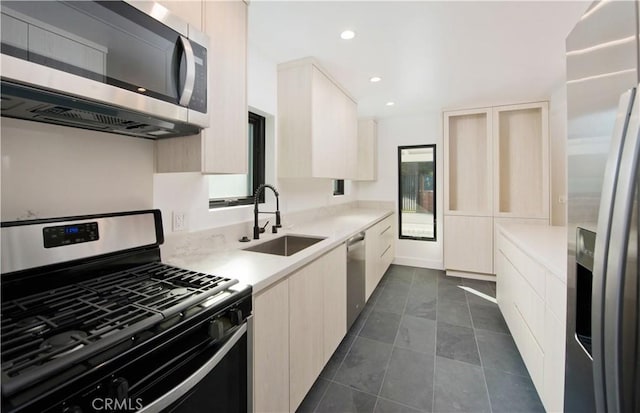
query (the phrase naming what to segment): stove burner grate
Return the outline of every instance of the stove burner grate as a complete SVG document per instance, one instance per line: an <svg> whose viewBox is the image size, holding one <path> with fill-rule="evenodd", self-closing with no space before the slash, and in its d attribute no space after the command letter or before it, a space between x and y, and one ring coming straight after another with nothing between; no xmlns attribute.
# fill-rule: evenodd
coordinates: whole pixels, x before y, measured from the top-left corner
<svg viewBox="0 0 640 413"><path fill-rule="evenodd" d="M154 325L164 319L200 303L237 282L216 276L178 268L160 263L152 263L24 297L3 302L1 309L1 367L3 376L2 391L8 393L40 379L42 374L47 375L132 337L137 333Z"/></svg>

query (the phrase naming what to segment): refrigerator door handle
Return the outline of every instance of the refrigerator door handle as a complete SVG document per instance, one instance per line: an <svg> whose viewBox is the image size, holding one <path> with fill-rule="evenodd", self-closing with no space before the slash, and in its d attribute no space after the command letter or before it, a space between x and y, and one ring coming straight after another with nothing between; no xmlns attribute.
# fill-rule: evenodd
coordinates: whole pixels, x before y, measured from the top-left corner
<svg viewBox="0 0 640 413"><path fill-rule="evenodd" d="M605 281L604 326L604 365L607 407L608 412L623 412L629 401L624 401L622 369L622 330L624 289L627 271L626 265L632 218L638 175L638 162L640 155L640 96L636 93L624 141L618 173L613 211Z"/></svg>
<svg viewBox="0 0 640 413"><path fill-rule="evenodd" d="M604 365L603 330L605 278L605 270L607 266L607 259L615 193L621 154L632 104L635 96L635 89L632 88L621 95L619 101L617 115L611 141L611 147L606 164L599 211L596 241L594 251L592 290L592 348L594 384L596 407L597 412L606 412L606 399L604 377Z"/></svg>

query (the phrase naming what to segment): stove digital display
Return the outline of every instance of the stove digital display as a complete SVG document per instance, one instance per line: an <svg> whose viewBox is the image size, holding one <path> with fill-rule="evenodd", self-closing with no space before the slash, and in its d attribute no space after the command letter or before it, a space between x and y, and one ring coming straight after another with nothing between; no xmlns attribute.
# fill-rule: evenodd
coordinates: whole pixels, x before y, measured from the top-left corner
<svg viewBox="0 0 640 413"><path fill-rule="evenodd" d="M97 222L91 222L89 223L75 224L69 225L46 227L43 230L44 248L50 248L88 242L99 240L98 226Z"/></svg>

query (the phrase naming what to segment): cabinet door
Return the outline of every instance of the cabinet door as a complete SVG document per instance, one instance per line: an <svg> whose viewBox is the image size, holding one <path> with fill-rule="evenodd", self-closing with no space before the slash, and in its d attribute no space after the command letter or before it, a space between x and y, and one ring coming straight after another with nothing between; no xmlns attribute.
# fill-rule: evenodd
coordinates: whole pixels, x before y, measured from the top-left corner
<svg viewBox="0 0 640 413"><path fill-rule="evenodd" d="M242 1L205 1L205 29L210 38L209 59L209 81L208 86L209 100L210 128L203 130L203 173L227 173L246 174L248 170L248 118L247 95L247 5Z"/></svg>
<svg viewBox="0 0 640 413"><path fill-rule="evenodd" d="M445 216L444 257L446 270L470 272L484 274L493 274L493 217L461 216Z"/></svg>
<svg viewBox="0 0 640 413"><path fill-rule="evenodd" d="M295 411L321 371L324 364L323 317L323 267L321 258L298 271L289 277L289 300L290 304L289 313L289 363L290 371L289 378L290 388L289 403L291 411Z"/></svg>
<svg viewBox="0 0 640 413"><path fill-rule="evenodd" d="M346 249L346 244L342 245L328 253L320 259L322 264L323 284L323 322L324 330L323 334L324 338L323 365L327 362L343 338L346 334L347 290Z"/></svg>
<svg viewBox="0 0 640 413"><path fill-rule="evenodd" d="M358 169L356 175L356 180L367 181L375 181L377 178L377 122L373 119L362 119L358 120L357 131L357 161Z"/></svg>
<svg viewBox="0 0 640 413"><path fill-rule="evenodd" d="M344 179L357 179L358 163L358 132L357 109L357 104L347 96L343 94L343 96L345 107L343 123L344 130L343 132L345 172Z"/></svg>
<svg viewBox="0 0 640 413"><path fill-rule="evenodd" d="M565 323L560 321L547 306L545 318L544 365L543 369L544 373L544 388L542 396L542 400L547 411L552 412L558 412L563 411L564 397L565 353Z"/></svg>
<svg viewBox="0 0 640 413"><path fill-rule="evenodd" d="M347 105L345 96L332 81L314 66L312 70L312 130L311 134L312 144L312 173L314 177L337 178L345 178L347 174L346 167L345 140L345 130Z"/></svg>
<svg viewBox="0 0 640 413"><path fill-rule="evenodd" d="M494 178L494 216L549 219L549 163L548 102L535 103L494 107L493 112Z"/></svg>
<svg viewBox="0 0 640 413"><path fill-rule="evenodd" d="M288 315L290 311L289 302L289 281L285 280L254 297L254 341L253 345L254 357L253 387L254 395L254 411L259 412L289 412L289 320Z"/></svg>
<svg viewBox="0 0 640 413"><path fill-rule="evenodd" d="M445 160L444 181L445 214L450 215L457 214L469 216L474 215L487 216L492 214L492 192L493 188L492 169L493 157L491 108L450 112L445 112L443 120L444 132L444 156Z"/></svg>
<svg viewBox="0 0 640 413"><path fill-rule="evenodd" d="M365 297L367 301L378 284L380 279L379 274L381 265L380 262L380 253L379 255L380 245L379 230L378 223L365 231Z"/></svg>

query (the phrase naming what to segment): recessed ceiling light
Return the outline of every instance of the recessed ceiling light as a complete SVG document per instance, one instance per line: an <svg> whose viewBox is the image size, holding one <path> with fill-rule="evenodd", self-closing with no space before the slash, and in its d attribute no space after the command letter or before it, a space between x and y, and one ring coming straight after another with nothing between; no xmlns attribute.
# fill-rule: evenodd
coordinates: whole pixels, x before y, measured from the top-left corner
<svg viewBox="0 0 640 413"><path fill-rule="evenodd" d="M345 40L350 40L354 38L356 33L350 30L346 30L341 33L340 37Z"/></svg>
<svg viewBox="0 0 640 413"><path fill-rule="evenodd" d="M137 90L137 91L142 93L146 92L146 89L142 87L138 87Z"/></svg>
<svg viewBox="0 0 640 413"><path fill-rule="evenodd" d="M395 105L395 102L391 101L390 101L386 103L386 106L391 106Z"/></svg>
<svg viewBox="0 0 640 413"><path fill-rule="evenodd" d="M381 78L376 76L370 78L370 82L374 82L373 83L381 81Z"/></svg>

